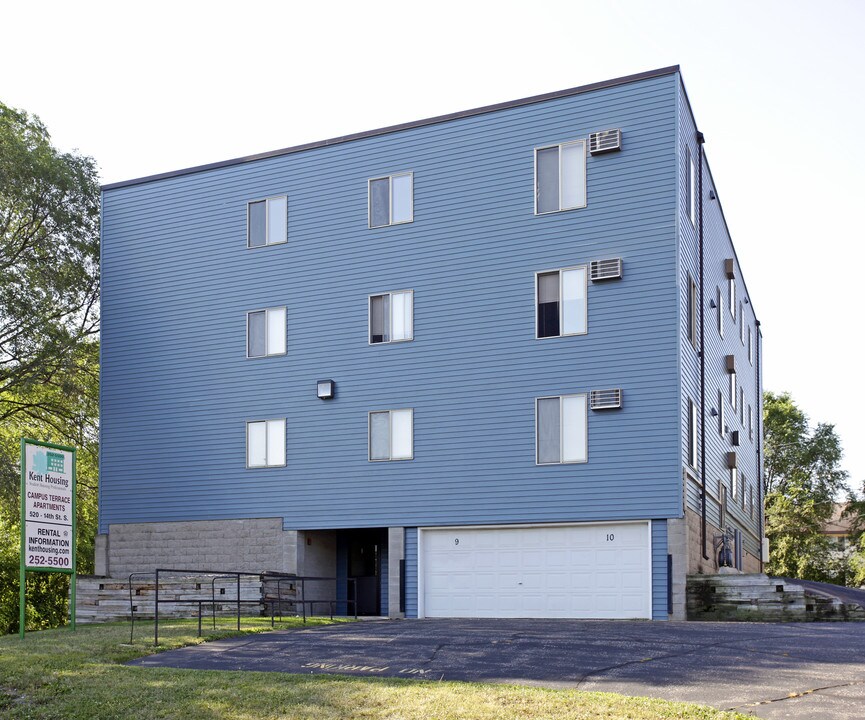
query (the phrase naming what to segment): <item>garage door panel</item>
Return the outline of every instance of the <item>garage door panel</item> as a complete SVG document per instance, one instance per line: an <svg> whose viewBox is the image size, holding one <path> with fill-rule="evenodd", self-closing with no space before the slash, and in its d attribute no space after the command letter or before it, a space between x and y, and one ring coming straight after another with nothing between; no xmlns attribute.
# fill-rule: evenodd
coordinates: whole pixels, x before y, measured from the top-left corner
<svg viewBox="0 0 865 720"><path fill-rule="evenodd" d="M562 617L591 618L650 617L649 523L509 528L428 529L422 532L422 558L424 614L431 617Z"/></svg>

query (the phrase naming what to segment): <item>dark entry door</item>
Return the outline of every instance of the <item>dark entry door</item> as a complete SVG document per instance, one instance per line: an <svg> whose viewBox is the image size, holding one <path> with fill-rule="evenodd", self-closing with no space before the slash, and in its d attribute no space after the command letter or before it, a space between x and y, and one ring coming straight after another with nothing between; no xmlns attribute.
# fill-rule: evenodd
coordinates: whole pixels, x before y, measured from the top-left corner
<svg viewBox="0 0 865 720"><path fill-rule="evenodd" d="M380 592L381 562L381 533L378 529L353 531L349 536L348 551L348 577L353 581L349 583L348 592L351 599L352 587L352 582L357 585L358 615L381 615Z"/></svg>

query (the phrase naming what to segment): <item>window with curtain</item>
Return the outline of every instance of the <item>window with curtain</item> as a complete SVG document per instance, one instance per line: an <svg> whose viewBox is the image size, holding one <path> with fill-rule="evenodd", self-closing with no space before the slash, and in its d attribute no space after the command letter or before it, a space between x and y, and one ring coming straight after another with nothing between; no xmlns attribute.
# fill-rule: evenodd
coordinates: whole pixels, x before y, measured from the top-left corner
<svg viewBox="0 0 865 720"><path fill-rule="evenodd" d="M541 338L583 334L587 333L587 266L580 266L572 268L536 273L536 337Z"/></svg>
<svg viewBox="0 0 865 720"><path fill-rule="evenodd" d="M282 466L286 465L285 428L285 419L271 419L273 420L253 421L247 423L247 468L256 468Z"/></svg>
<svg viewBox="0 0 865 720"><path fill-rule="evenodd" d="M582 463L587 462L587 394L536 398L536 463L541 464Z"/></svg>
<svg viewBox="0 0 865 720"><path fill-rule="evenodd" d="M247 357L254 358L286 354L286 307L277 307L254 311L247 313Z"/></svg>
<svg viewBox="0 0 865 720"><path fill-rule="evenodd" d="M404 290L369 296L369 344L389 343L413 340L413 290Z"/></svg>
<svg viewBox="0 0 865 720"><path fill-rule="evenodd" d="M413 409L390 410L370 412L368 418L369 446L369 461L408 460L413 459Z"/></svg>
<svg viewBox="0 0 865 720"><path fill-rule="evenodd" d="M369 227L373 228L413 222L413 173L402 173L368 180Z"/></svg>
<svg viewBox="0 0 865 720"><path fill-rule="evenodd" d="M275 244L285 243L287 239L287 196L278 196L248 203L248 248L257 248Z"/></svg>
<svg viewBox="0 0 865 720"><path fill-rule="evenodd" d="M535 214L541 214L585 207L587 203L586 194L586 143L584 139L552 146L535 149Z"/></svg>

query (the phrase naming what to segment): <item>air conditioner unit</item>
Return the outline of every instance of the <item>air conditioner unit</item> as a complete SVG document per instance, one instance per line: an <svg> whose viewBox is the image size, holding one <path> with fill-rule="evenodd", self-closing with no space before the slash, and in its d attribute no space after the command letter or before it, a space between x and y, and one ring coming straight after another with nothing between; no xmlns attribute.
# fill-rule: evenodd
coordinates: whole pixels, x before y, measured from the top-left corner
<svg viewBox="0 0 865 720"><path fill-rule="evenodd" d="M617 409L622 407L622 391L619 387L618 389L592 390L590 394L590 404L592 410L596 410Z"/></svg>
<svg viewBox="0 0 865 720"><path fill-rule="evenodd" d="M737 467L737 455L735 451L731 451L726 453L727 465L728 468L732 469Z"/></svg>
<svg viewBox="0 0 865 720"><path fill-rule="evenodd" d="M739 431L732 431L730 441L732 446L739 446L740 442Z"/></svg>
<svg viewBox="0 0 865 720"><path fill-rule="evenodd" d="M621 130L617 129L610 129L590 134L589 150L592 155L600 154L608 152L621 150Z"/></svg>
<svg viewBox="0 0 865 720"><path fill-rule="evenodd" d="M736 371L735 360L735 356L731 354L725 355L725 368L728 373L735 373Z"/></svg>
<svg viewBox="0 0 865 720"><path fill-rule="evenodd" d="M592 261L590 265L590 277L593 282L616 279L620 279L623 274L623 265L621 257L609 259Z"/></svg>

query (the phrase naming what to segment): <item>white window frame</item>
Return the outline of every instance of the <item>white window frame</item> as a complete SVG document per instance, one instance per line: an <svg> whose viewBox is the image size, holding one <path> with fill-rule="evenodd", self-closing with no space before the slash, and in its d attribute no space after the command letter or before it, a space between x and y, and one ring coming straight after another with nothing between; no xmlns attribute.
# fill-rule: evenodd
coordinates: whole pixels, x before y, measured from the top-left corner
<svg viewBox="0 0 865 720"><path fill-rule="evenodd" d="M255 199L247 201L247 212L246 216L247 232L247 249L256 250L263 249L275 245L286 244L288 241L288 196L284 194ZM265 202L265 244L260 246L252 246L250 234L250 205L261 202ZM270 235L270 216L269 205L272 200L285 200L286 209L285 224L286 229L285 238L271 242Z"/></svg>
<svg viewBox="0 0 865 720"><path fill-rule="evenodd" d="M753 335L752 330L750 324L747 329L747 334L748 338L747 342L748 356L749 364L753 365Z"/></svg>
<svg viewBox="0 0 865 720"><path fill-rule="evenodd" d="M571 393L573 394L535 397L535 466L549 466L579 464L584 464L588 462L588 393ZM539 437L538 410L539 400L559 399L559 429L560 433L559 444L559 462L539 462ZM582 439L583 459L562 461L564 446L563 398L583 397L584 406L586 411L584 424L585 434Z"/></svg>
<svg viewBox="0 0 865 720"><path fill-rule="evenodd" d="M587 207L588 190L587 181L587 143L585 139L578 139L559 143L555 143L534 148L534 215L544 215ZM572 145L582 145L583 151L583 159L582 163L584 195L584 202L580 205L562 207L563 172L562 155L563 148ZM539 186L538 169L538 152L553 148L558 148L558 188L559 192L558 209L541 212L538 209Z"/></svg>
<svg viewBox="0 0 865 720"><path fill-rule="evenodd" d="M404 171L375 177L368 179L368 229L377 229L399 225L412 223L414 214L414 192L413 171ZM396 221L393 220L393 180L400 177L409 177L411 181L410 204L410 208L409 219ZM388 180L388 223L380 225L373 225L372 183L381 180Z"/></svg>
<svg viewBox="0 0 865 720"><path fill-rule="evenodd" d="M554 338L584 335L588 334L588 275L588 265L576 265L562 268L556 268L535 272L534 281L534 306L535 328L535 339L544 340ZM562 332L564 324L564 307L562 281L562 272L582 270L584 279L585 310L583 320L584 331L579 332ZM558 288L559 322L560 334L539 337L538 310L539 300L538 296L539 288L538 276L558 272Z"/></svg>
<svg viewBox="0 0 865 720"><path fill-rule="evenodd" d="M738 472L736 467L731 467L733 468L729 468L729 479L732 499L734 503L737 499L738 491Z"/></svg>
<svg viewBox="0 0 865 720"><path fill-rule="evenodd" d="M734 372L729 373L730 377L729 401L734 412L736 411L737 407L736 379L736 373Z"/></svg>
<svg viewBox="0 0 865 720"><path fill-rule="evenodd" d="M688 452L688 465L696 471L698 458L698 416L696 403L690 398L688 398L688 439L689 443Z"/></svg>
<svg viewBox="0 0 865 720"><path fill-rule="evenodd" d="M246 313L246 355L247 359L262 359L262 358L283 356L287 354L287 306L275 306L253 310ZM286 319L285 336L285 349L280 352L271 353L267 352L269 328L270 327L267 314L273 311L279 310L284 311ZM261 355L250 355L250 339L249 335L250 329L250 315L260 312L265 312L265 354Z"/></svg>
<svg viewBox="0 0 865 720"><path fill-rule="evenodd" d="M753 441L753 410L751 405L749 403L748 408L748 423L749 439Z"/></svg>
<svg viewBox="0 0 865 720"><path fill-rule="evenodd" d="M245 447L246 451L245 460L246 469L261 469L277 467L286 467L287 463L286 424L286 418L272 418L263 420L253 420L245 422ZM249 465L249 426L256 424L265 424L265 443L267 443L267 424L276 422L282 423L283 429L283 457L284 459L282 463L267 464L261 465ZM265 459L268 456L267 445L265 445Z"/></svg>
<svg viewBox="0 0 865 720"><path fill-rule="evenodd" d="M725 419L724 402L723 393L720 389L718 392L718 400L719 408L718 406L719 420L719 435L723 437L725 433Z"/></svg>
<svg viewBox="0 0 865 720"><path fill-rule="evenodd" d="M736 283L735 278L728 278L728 288L729 310L731 316L735 321L736 317Z"/></svg>
<svg viewBox="0 0 865 720"><path fill-rule="evenodd" d="M694 278L688 273L687 322L687 333L690 344L696 349L698 344L698 330L697 325L698 321L697 306L697 287Z"/></svg>
<svg viewBox="0 0 865 720"><path fill-rule="evenodd" d="M394 409L382 410L368 412L368 462L393 462L413 460L414 454L414 423L413 408L398 408ZM393 457L393 424L392 417L395 412L408 412L410 416L410 436L411 454L406 457ZM372 458L372 416L376 414L384 414L388 413L388 458Z"/></svg>
<svg viewBox="0 0 865 720"><path fill-rule="evenodd" d="M739 388L739 404L740 422L744 427L745 415L745 406L744 391L744 387L740 385Z"/></svg>
<svg viewBox="0 0 865 720"><path fill-rule="evenodd" d="M719 335L722 339L724 335L724 323L723 302L722 291L719 285L716 289L717 320L717 324Z"/></svg>
<svg viewBox="0 0 865 720"><path fill-rule="evenodd" d="M696 168L690 147L687 147L687 170L688 176L686 181L687 185L686 190L688 197L688 216L693 227L696 227Z"/></svg>
<svg viewBox="0 0 865 720"><path fill-rule="evenodd" d="M743 303L740 299L739 304L739 327L740 341L743 346L745 345L745 327L743 305Z"/></svg>
<svg viewBox="0 0 865 720"><path fill-rule="evenodd" d="M368 334L367 332L368 345L384 345L414 341L414 291L410 289L404 290L400 290L375 293L368 296ZM389 300L388 305L388 328L392 337L393 319L393 308L392 295L409 294L411 297L411 336L397 340L391 339L379 342L372 342L372 302L373 298L388 296Z"/></svg>

